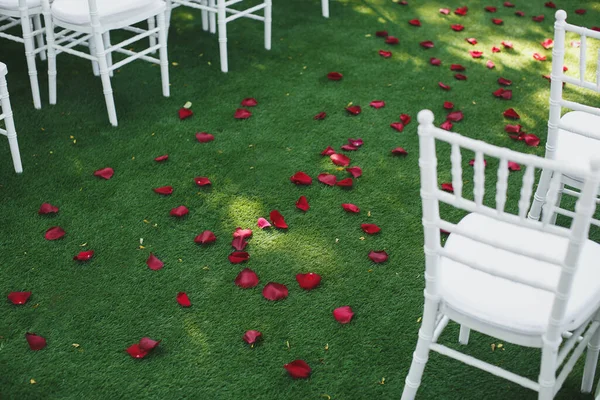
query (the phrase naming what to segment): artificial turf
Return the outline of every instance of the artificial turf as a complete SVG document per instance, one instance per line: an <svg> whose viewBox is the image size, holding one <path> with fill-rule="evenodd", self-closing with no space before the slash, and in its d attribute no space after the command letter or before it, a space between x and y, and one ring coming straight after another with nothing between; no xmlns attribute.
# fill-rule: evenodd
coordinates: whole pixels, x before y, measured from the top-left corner
<svg viewBox="0 0 600 400"><path fill-rule="evenodd" d="M0 286L3 297L11 291L31 290L34 294L24 307L5 302L0 307L0 397L4 399L183 398L212 399L357 399L399 398L417 339L424 281L416 113L425 107L434 111L438 125L444 120L443 101L451 101L466 117L453 128L462 134L520 151L542 155L548 109L549 83L541 76L550 72L551 52L539 44L553 35L554 12L541 1L515 1L516 8L503 7L503 1L409 1L406 7L390 1L331 1L331 19L322 19L318 1L280 0L273 5L273 50L263 50L261 23L240 19L228 25L230 73L220 73L217 38L201 29L200 13L180 8L174 11L169 38L171 98L161 97L159 68L142 62L127 65L112 78L120 127L109 126L100 85L87 61L63 54L58 56L58 105L47 105L45 63L38 62L44 107L39 111L32 108L23 47L12 42L0 41L0 60L9 66L8 80L25 173L14 175L7 145L0 148ZM535 399L535 393L452 360L432 354L418 396L422 399ZM299 170L315 178L322 171L348 177L319 152L330 145L338 149L348 138L362 138L365 146L347 155L365 171L350 190L319 184L296 187L288 178ZM490 349L499 340L473 333L465 352L536 379L539 352L505 343L502 349ZM600 5L596 2L555 1L569 13L569 22L590 27L598 24ZM539 135L543 144L532 148L507 136L502 112L511 106L520 113L523 130ZM252 257L244 266L229 263L231 234L237 226L254 230L247 249ZM157 349L142 360L132 359L124 350L144 336L163 340ZM557 399L590 399L578 391L583 364L579 362ZM309 380L292 380L281 366L295 359L305 359L314 371ZM288 230L258 229L255 221L277 208L290 224ZM286 284L291 292L286 300L270 302L261 297L262 286L271 281ZM244 291L232 283L243 266L257 271L261 285ZM319 288L306 292L297 286L295 274L314 271L324 277ZM247 121L232 118L242 98L256 97L258 104ZM513 99L507 101L492 97L499 76L512 80ZM356 314L350 324L341 325L332 318L332 309L349 304ZM29 331L46 337L49 346L40 351L30 351L24 336ZM240 339L247 329L261 330L265 339L252 349ZM213 230L217 243L203 248L192 241L203 230ZM62 240L46 241L43 232L57 224L68 232ZM388 126L403 112L413 118L401 134ZM373 264L367 256L370 250L384 250L391 256L385 264ZM41 216L36 212L43 201L61 207L57 216ZM166 263L162 270L152 271L144 264L151 251ZM466 66L467 81L457 81L448 67L454 62ZM88 248L97 252L91 261L77 264L71 257ZM387 45L374 33L383 29L400 39L399 45ZM195 116L180 122L176 111L189 100ZM456 347L457 327L451 324L440 341ZM446 157L439 162L440 181L450 181L450 162ZM360 223L377 223L383 230L372 237L361 232ZM184 204L191 210L182 220L169 216L169 209ZM116 172L110 181L94 177L93 171L111 166ZM188 293L193 307L183 309L174 299L180 290ZM194 133L204 131L216 135L212 143L197 143ZM209 176L213 186L199 189L193 182L194 176ZM312 207L305 213L295 208L295 201L304 194ZM351 103L362 106L362 114L350 117L343 109ZM566 64L575 68L577 50L568 45ZM590 102L598 100L566 87L575 100ZM359 215L345 213L340 204L353 203L361 208ZM173 185L171 196L155 195L152 188ZM510 189L518 190L522 172L510 175ZM343 73L343 79L334 83L325 77L331 70ZM400 146L409 151L406 157L392 156L391 149ZM465 5L470 9L464 18L453 14L452 10ZM385 108L369 108L371 100L385 100ZM418 43L430 39L436 46L425 51ZM534 51L548 56L546 63L532 59ZM472 59L468 50L483 50L482 59ZM502 39L514 42L513 50L501 48ZM452 32L450 24L464 24L463 32ZM152 160L163 153L170 156L163 164ZM428 64L431 56L442 60L441 67ZM377 54L382 49L394 53L388 60ZM421 19L421 28L407 24L413 18ZM452 86L448 93L437 86L440 81ZM324 120L312 120L321 110L328 114ZM533 15L545 15L543 23L532 22ZM485 5L497 6L497 13L485 12ZM465 41L467 36L479 40L475 47ZM493 25L491 18L503 18L503 25ZM583 16L573 13L578 7L588 10ZM486 68L486 60L494 60L495 69ZM440 14L439 8L450 8L450 15ZM493 182L486 184L493 199ZM512 193L513 209L519 193Z"/></svg>

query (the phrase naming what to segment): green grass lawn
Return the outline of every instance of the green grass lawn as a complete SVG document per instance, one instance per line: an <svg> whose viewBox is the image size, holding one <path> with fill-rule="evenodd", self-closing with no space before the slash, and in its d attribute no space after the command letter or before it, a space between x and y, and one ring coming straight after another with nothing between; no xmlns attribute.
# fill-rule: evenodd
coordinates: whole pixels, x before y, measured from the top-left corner
<svg viewBox="0 0 600 400"><path fill-rule="evenodd" d="M33 295L26 305L0 304L0 399L186 398L205 399L386 399L400 396L416 342L423 301L423 263L416 112L427 107L435 113L437 125L445 120L444 101L451 101L466 117L453 128L462 134L527 153L543 155L548 108L549 83L541 76L550 72L551 52L539 44L553 35L554 10L544 7L544 1L515 1L517 8L504 8L501 1L410 1L406 7L387 0L332 0L330 20L321 18L319 1L276 0L273 7L273 50L263 50L262 24L246 20L228 24L230 73L220 73L217 38L201 29L200 13L180 8L174 12L169 39L171 98L161 97L159 67L141 62L127 65L112 78L120 127L109 126L100 84L87 61L63 54L58 56L58 105L47 105L46 63L38 62L44 109L33 109L22 46L5 40L0 43L0 60L9 66L8 80L25 173L14 175L7 144L0 145L0 295L28 289ZM536 399L535 393L434 353L429 360L419 394L420 399ZM539 352L505 343L502 350L491 351L496 339L473 333L466 352L536 380ZM350 190L326 186L315 180L321 171L349 177L319 153L329 145L337 149L351 138L363 138L364 147L346 154L365 171ZM569 13L569 22L590 27L599 24L600 3L560 0L555 2ZM524 131L537 134L543 143L534 149L507 137L502 112L511 106L519 112ZM247 249L252 258L245 264L229 263L231 234L237 226L254 230ZM158 348L143 360L132 359L124 350L144 336L163 340ZM592 398L578 393L583 362L579 363L556 398L566 400ZM309 380L292 380L281 366L295 359L305 359L314 371ZM258 229L255 222L276 208L285 216L289 230ZM260 295L263 285L272 280L289 286L289 298L271 303ZM254 289L241 290L232 281L244 266L256 271L262 283ZM324 277L319 288L307 292L299 288L294 275L312 271ZM233 113L246 96L259 101L248 120L234 120ZM351 323L343 326L332 318L332 309L349 304L356 314ZM499 76L512 80L513 100L493 97ZM32 331L47 338L48 346L39 352L29 350L24 334ZM240 338L249 329L261 330L264 340L252 349ZM194 236L211 229L219 239L206 248L193 243ZM294 186L288 178L303 170L315 179L311 186ZM43 232L57 224L68 232L60 241L45 241ZM414 119L401 134L389 127L403 112ZM385 264L373 264L367 256L370 250L385 250L391 255ZM451 324L440 340L457 348L458 327ZM162 270L152 271L144 264L151 251L166 263ZM61 207L57 216L41 216L36 212L44 201ZM187 100L193 103L194 116L180 122L176 112ZM441 15L438 9L470 6L467 16ZM465 65L467 81L455 80L449 66L454 63ZM95 250L95 257L87 263L75 263L73 256L83 250ZM360 230L360 223L376 223L383 231L371 237ZM110 181L94 177L93 171L111 166L116 172ZM174 299L180 290L188 293L193 307L183 309ZM168 211L183 204L191 210L182 220L171 217ZM598 98L566 88L574 100L597 103ZM449 159L439 161L440 181L450 181ZM401 41L389 46L374 33L384 29ZM193 135L201 130L215 135L213 143L198 143ZM307 197L312 208L305 214L294 206L301 194ZM153 187L172 185L175 193L167 197L153 193ZM567 45L567 64L575 71L577 50ZM198 188L193 180L197 175L211 178L211 188ZM351 103L362 106L362 114L350 117L343 109ZM353 203L362 208L359 214L345 213L340 204ZM523 173L510 175L510 188L517 191ZM343 73L343 79L334 83L325 77L331 70ZM408 157L392 156L391 149L400 146L408 150ZM385 108L369 108L371 100L385 100ZM532 59L534 51L549 57L545 63ZM482 59L472 59L468 50L484 51ZM425 50L418 43L430 39L436 47ZM501 48L502 39L514 42L513 50ZM499 7L494 15L483 10L486 4ZM157 164L153 158L168 153L167 162ZM450 24L464 24L463 32L451 31ZM388 60L378 55L379 49L394 53ZM430 57L442 59L442 66L430 66ZM321 110L328 114L323 121L312 120ZM533 15L546 15L543 23L532 22ZM413 18L421 19L421 28L407 24ZM591 46L589 60L594 63L597 46ZM437 82L449 84L453 90L441 91ZM475 47L465 41L469 36L479 40ZM587 8L586 15L575 15L576 8ZM503 25L493 25L491 18L503 18ZM495 62L495 69L485 68L487 59ZM493 55L492 45L503 49Z"/></svg>

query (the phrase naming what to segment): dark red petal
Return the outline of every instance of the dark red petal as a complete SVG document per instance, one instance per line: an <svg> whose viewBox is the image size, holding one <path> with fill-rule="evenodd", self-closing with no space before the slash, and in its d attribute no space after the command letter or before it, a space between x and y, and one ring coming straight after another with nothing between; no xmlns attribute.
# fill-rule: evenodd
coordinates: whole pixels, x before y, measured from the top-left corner
<svg viewBox="0 0 600 400"><path fill-rule="evenodd" d="M518 113L512 108L509 108L503 112L503 116L506 118L514 119L516 120L520 119L520 117Z"/></svg>
<svg viewBox="0 0 600 400"><path fill-rule="evenodd" d="M310 209L310 206L306 197L305 196L301 196L297 201L296 203L296 207L301 210L305 212L309 209Z"/></svg>
<svg viewBox="0 0 600 400"><path fill-rule="evenodd" d="M335 165L347 167L350 163L350 158L342 154L339 154L335 153L331 155L330 154L330 158Z"/></svg>
<svg viewBox="0 0 600 400"><path fill-rule="evenodd" d="M92 250L87 250L89 251L85 251L79 252L75 257L74 255L73 260L80 261L86 261L90 260L93 256L94 255L94 251Z"/></svg>
<svg viewBox="0 0 600 400"><path fill-rule="evenodd" d="M330 80L337 81L341 80L343 76L341 73L337 72L331 72L327 74L327 78ZM387 33L386 31L386 35L387 37Z"/></svg>
<svg viewBox="0 0 600 400"><path fill-rule="evenodd" d="M516 11L515 14L517 16L522 17L526 14L522 11Z"/></svg>
<svg viewBox="0 0 600 400"><path fill-rule="evenodd" d="M190 109L186 108L183 108L179 109L178 113L180 120L183 120L192 116L193 114L193 113Z"/></svg>
<svg viewBox="0 0 600 400"><path fill-rule="evenodd" d="M350 145L357 147L361 147L364 143L364 141L360 138L355 139L351 138L349 138L348 141Z"/></svg>
<svg viewBox="0 0 600 400"><path fill-rule="evenodd" d="M501 43L505 48L512 49L513 47L513 43L510 41L502 41Z"/></svg>
<svg viewBox="0 0 600 400"><path fill-rule="evenodd" d="M43 203L40 207L38 214L43 215L45 214L58 213L59 209L58 207L54 206L49 203Z"/></svg>
<svg viewBox="0 0 600 400"><path fill-rule="evenodd" d="M360 211L360 210L356 205L349 203L343 203L342 206L345 211L353 213L359 213Z"/></svg>
<svg viewBox="0 0 600 400"><path fill-rule="evenodd" d="M377 37L387 37L388 35L388 31L382 30L384 31L377 31L376 34Z"/></svg>
<svg viewBox="0 0 600 400"><path fill-rule="evenodd" d="M462 111L458 110L457 111L453 111L448 114L446 119L453 122L457 122L461 121L464 117L464 115Z"/></svg>
<svg viewBox="0 0 600 400"><path fill-rule="evenodd" d="M406 156L408 154L406 150L405 149L401 147L397 147L392 150L392 154Z"/></svg>
<svg viewBox="0 0 600 400"><path fill-rule="evenodd" d="M447 120L440 125L440 128L445 130L450 131L452 129L453 125L451 121Z"/></svg>
<svg viewBox="0 0 600 400"><path fill-rule="evenodd" d="M271 301L275 301L283 299L288 296L288 290L286 286L282 284L273 282L268 282L263 289L262 294L264 298Z"/></svg>
<svg viewBox="0 0 600 400"><path fill-rule="evenodd" d="M536 16L532 17L532 20L535 22L543 22L545 18L545 16L543 15L538 15L540 16Z"/></svg>
<svg viewBox="0 0 600 400"><path fill-rule="evenodd" d="M463 74L457 73L455 74L454 75L455 79L460 80L467 80L467 76Z"/></svg>
<svg viewBox="0 0 600 400"><path fill-rule="evenodd" d="M501 78L498 78L498 83L505 86L510 86L512 83L512 81L504 78L503 77L499 77Z"/></svg>
<svg viewBox="0 0 600 400"><path fill-rule="evenodd" d="M135 343L125 350L131 357L139 359L144 358L148 353L149 352L140 348L139 344Z"/></svg>
<svg viewBox="0 0 600 400"><path fill-rule="evenodd" d="M337 181L337 177L335 175L326 173L322 173L318 175L318 180L322 183L330 186L334 186L335 185Z"/></svg>
<svg viewBox="0 0 600 400"><path fill-rule="evenodd" d="M471 159L469 162L470 167L475 165L475 159ZM487 165L487 160L484 159L483 162L484 167L488 166Z"/></svg>
<svg viewBox="0 0 600 400"><path fill-rule="evenodd" d="M314 116L313 119L316 120L321 120L325 119L326 115L326 113L324 112L320 112Z"/></svg>
<svg viewBox="0 0 600 400"><path fill-rule="evenodd" d="M176 298L177 302L183 307L189 307L191 306L191 302L189 299L188 295L184 292L179 292L178 294L177 292Z"/></svg>
<svg viewBox="0 0 600 400"><path fill-rule="evenodd" d="M448 91L451 90L451 87L448 85L441 82L438 82L439 87L443 89L444 90Z"/></svg>
<svg viewBox="0 0 600 400"><path fill-rule="evenodd" d="M540 138L538 137L534 134L525 134L524 136L523 134L523 139L527 145L532 147L536 147L538 146L540 142Z"/></svg>
<svg viewBox="0 0 600 400"><path fill-rule="evenodd" d="M243 340L247 343L250 344L254 344L262 335L263 334L259 331L253 330L247 330L243 336Z"/></svg>
<svg viewBox="0 0 600 400"><path fill-rule="evenodd" d="M204 186L211 185L211 181L206 177L198 177L194 178L196 185L200 186Z"/></svg>
<svg viewBox="0 0 600 400"><path fill-rule="evenodd" d="M272 224L277 228L283 229L287 229L288 227L282 214L277 210L272 210L274 211L271 211L269 216Z"/></svg>
<svg viewBox="0 0 600 400"><path fill-rule="evenodd" d="M385 102L381 100L373 100L375 101L371 101L369 105L374 108L378 109L383 107L385 106Z"/></svg>
<svg viewBox="0 0 600 400"><path fill-rule="evenodd" d="M112 179L110 178L114 175L114 171L112 168L108 167L96 171L94 172L94 176L100 177L107 180Z"/></svg>
<svg viewBox="0 0 600 400"><path fill-rule="evenodd" d="M556 5L551 1L544 3L545 7L550 8L556 8Z"/></svg>
<svg viewBox="0 0 600 400"><path fill-rule="evenodd" d="M246 119L250 118L252 114L249 110L242 108L237 108L234 114L234 118L237 119Z"/></svg>
<svg viewBox="0 0 600 400"><path fill-rule="evenodd" d="M361 107L359 106L350 106L346 108L346 110L349 114L354 115L359 115L361 112Z"/></svg>
<svg viewBox="0 0 600 400"><path fill-rule="evenodd" d="M148 337L144 337L140 339L139 344L139 348L144 351L150 351L157 347L160 344L161 340L156 341Z"/></svg>
<svg viewBox="0 0 600 400"><path fill-rule="evenodd" d="M337 321L342 324L346 324L350 322L353 318L354 314L350 306L345 306L334 309L333 314L333 315L336 320Z"/></svg>
<svg viewBox="0 0 600 400"><path fill-rule="evenodd" d="M208 230L206 230L199 235L195 237L194 242L200 244L205 244L212 243L216 241L216 237L212 231Z"/></svg>
<svg viewBox="0 0 600 400"><path fill-rule="evenodd" d="M358 147L348 144L341 146L341 149L345 151L354 151L358 150Z"/></svg>
<svg viewBox="0 0 600 400"><path fill-rule="evenodd" d="M553 39L549 38L546 38L545 40L541 42L542 47L546 48L544 49L549 49L553 47L554 43Z"/></svg>
<svg viewBox="0 0 600 400"><path fill-rule="evenodd" d="M347 187L352 187L353 185L353 179L351 178L346 178L336 182L336 186Z"/></svg>
<svg viewBox="0 0 600 400"><path fill-rule="evenodd" d="M229 261L234 264L242 263L243 262L247 261L250 257L250 256L247 252L238 251L231 253L228 257Z"/></svg>
<svg viewBox="0 0 600 400"><path fill-rule="evenodd" d="M157 162L162 162L168 160L169 156L167 154L165 155L159 156L154 159Z"/></svg>
<svg viewBox="0 0 600 400"><path fill-rule="evenodd" d="M379 55L385 58L390 58L392 56L392 52L383 50L379 50Z"/></svg>
<svg viewBox="0 0 600 400"><path fill-rule="evenodd" d="M46 347L47 344L46 339L41 336L37 335L34 333L27 332L25 335L27 341L31 350L37 351L42 349Z"/></svg>
<svg viewBox="0 0 600 400"><path fill-rule="evenodd" d="M411 121L411 117L407 114L401 114L399 118L405 126L409 124Z"/></svg>
<svg viewBox="0 0 600 400"><path fill-rule="evenodd" d="M408 22L410 25L420 27L421 25L421 23L419 19L411 19L413 20L409 20Z"/></svg>
<svg viewBox="0 0 600 400"><path fill-rule="evenodd" d="M441 185L441 189L444 191L452 193L454 192L454 189L452 183L442 183Z"/></svg>
<svg viewBox="0 0 600 400"><path fill-rule="evenodd" d="M381 230L382 229L375 224L361 224L361 228L365 233L369 234L373 234L377 233L381 231Z"/></svg>
<svg viewBox="0 0 600 400"><path fill-rule="evenodd" d="M455 71L465 71L466 68L463 66L459 64L451 64L450 69L450 70Z"/></svg>
<svg viewBox="0 0 600 400"><path fill-rule="evenodd" d="M214 135L204 132L200 132L195 134L195 136L198 142L202 143L206 143L214 140Z"/></svg>
<svg viewBox="0 0 600 400"><path fill-rule="evenodd" d="M328 146L325 150L321 152L321 156L329 156L333 154L335 154L335 150L330 146Z"/></svg>
<svg viewBox="0 0 600 400"><path fill-rule="evenodd" d="M533 58L538 61L546 61L547 57L536 52L534 53L533 54Z"/></svg>
<svg viewBox="0 0 600 400"><path fill-rule="evenodd" d="M171 216L178 217L182 217L188 214L189 212L188 208L186 206L182 205L175 208L171 209L170 214Z"/></svg>
<svg viewBox="0 0 600 400"><path fill-rule="evenodd" d="M309 365L305 361L301 360L295 360L290 363L283 366L288 372L290 376L294 379L305 379L309 377L311 373L311 369Z"/></svg>
<svg viewBox="0 0 600 400"><path fill-rule="evenodd" d="M503 20L502 19L494 18L493 17L492 22L496 25L501 25L503 24Z"/></svg>
<svg viewBox="0 0 600 400"><path fill-rule="evenodd" d="M154 188L153 190L154 192L163 195L169 195L173 193L173 187L171 186L165 186L163 187Z"/></svg>
<svg viewBox="0 0 600 400"><path fill-rule="evenodd" d="M362 174L362 170L360 167L356 166L354 167L352 167L346 168L346 172L347 171L355 178L357 178L361 176Z"/></svg>
<svg viewBox="0 0 600 400"><path fill-rule="evenodd" d="M434 47L434 43L431 41L422 41L424 42L420 42L420 44L422 47L427 49L432 48Z"/></svg>
<svg viewBox="0 0 600 400"><path fill-rule="evenodd" d="M476 38L467 38L465 39L469 44L473 45L476 45L478 42Z"/></svg>
<svg viewBox="0 0 600 400"><path fill-rule="evenodd" d="M250 229L243 229L239 227L237 227L233 234L234 239L235 238L237 237L248 238L252 236L252 230Z"/></svg>
<svg viewBox="0 0 600 400"><path fill-rule="evenodd" d="M521 166L517 163L516 162L508 161L508 169L511 171L519 171L521 170Z"/></svg>
<svg viewBox="0 0 600 400"><path fill-rule="evenodd" d="M579 15L583 15L587 12L586 11L585 9L577 9L576 8L575 13Z"/></svg>
<svg viewBox="0 0 600 400"><path fill-rule="evenodd" d="M454 12L455 14L461 16L465 16L467 14L468 8L467 6L457 8Z"/></svg>
<svg viewBox="0 0 600 400"><path fill-rule="evenodd" d="M510 3L512 2L507 1L502 4L506 7L514 7L514 4Z"/></svg>
<svg viewBox="0 0 600 400"><path fill-rule="evenodd" d="M487 12L494 13L497 11L497 8L492 6L487 6L484 8Z"/></svg>
<svg viewBox="0 0 600 400"><path fill-rule="evenodd" d="M234 281L237 286L245 289L254 287L258 285L259 279L256 273L249 268L245 268L238 274Z"/></svg>
<svg viewBox="0 0 600 400"><path fill-rule="evenodd" d="M404 128L404 124L400 122L393 122L395 123L391 123L390 126L391 127L399 132L402 132Z"/></svg>
<svg viewBox="0 0 600 400"><path fill-rule="evenodd" d="M522 128L521 125L513 125L507 124L505 127L505 131L508 133L520 133Z"/></svg>
<svg viewBox="0 0 600 400"><path fill-rule="evenodd" d="M508 100L512 98L512 90L507 90L503 88L500 88L492 93L496 97L506 99Z"/></svg>
<svg viewBox="0 0 600 400"><path fill-rule="evenodd" d="M32 293L31 291L26 291L28 292L10 292L7 297L9 301L16 305L22 305L26 303L30 297Z"/></svg>
<svg viewBox="0 0 600 400"><path fill-rule="evenodd" d="M443 107L446 109L450 110L454 108L454 104L451 102L446 101L443 103Z"/></svg>
<svg viewBox="0 0 600 400"><path fill-rule="evenodd" d="M382 250L383 251L371 251L368 256L373 262L378 263L382 263L386 261L387 261L388 257L389 257L387 253L386 252Z"/></svg>
<svg viewBox="0 0 600 400"><path fill-rule="evenodd" d="M241 105L244 107L253 107L258 105L257 100L254 98L246 98L242 100Z"/></svg>
<svg viewBox="0 0 600 400"><path fill-rule="evenodd" d="M300 287L305 290L311 290L315 288L320 284L321 280L321 276L318 274L310 272L312 273L300 274L296 274L296 279Z"/></svg>
<svg viewBox="0 0 600 400"><path fill-rule="evenodd" d="M163 268L164 264L163 262L151 253L150 254L150 255L146 262L147 266L152 270L159 270Z"/></svg>
<svg viewBox="0 0 600 400"><path fill-rule="evenodd" d="M231 244L233 248L239 251L240 251L244 250L248 243L245 240L245 238L238 236L233 239Z"/></svg>
<svg viewBox="0 0 600 400"><path fill-rule="evenodd" d="M501 52L501 49L495 46L493 46L492 49L492 53L496 53Z"/></svg>
<svg viewBox="0 0 600 400"><path fill-rule="evenodd" d="M48 229L45 234L45 239L48 240L56 240L62 238L66 233L61 227L57 226Z"/></svg>
<svg viewBox="0 0 600 400"><path fill-rule="evenodd" d="M452 26L451 24L451 29L455 31L460 31L464 30L464 26L459 24L453 24Z"/></svg>
<svg viewBox="0 0 600 400"><path fill-rule="evenodd" d="M469 53L473 58L480 58L483 54L483 52L481 51L470 50Z"/></svg>
<svg viewBox="0 0 600 400"><path fill-rule="evenodd" d="M430 57L430 64L436 66L442 65L441 64L441 60L437 58L432 57L431 59Z"/></svg>
<svg viewBox="0 0 600 400"><path fill-rule="evenodd" d="M290 181L297 185L311 185L312 183L312 178L304 172L303 171L299 171L291 177L290 176Z"/></svg>
<svg viewBox="0 0 600 400"><path fill-rule="evenodd" d="M386 40L385 38L385 43L388 44L394 45L399 43L399 39L393 36L387 36Z"/></svg>

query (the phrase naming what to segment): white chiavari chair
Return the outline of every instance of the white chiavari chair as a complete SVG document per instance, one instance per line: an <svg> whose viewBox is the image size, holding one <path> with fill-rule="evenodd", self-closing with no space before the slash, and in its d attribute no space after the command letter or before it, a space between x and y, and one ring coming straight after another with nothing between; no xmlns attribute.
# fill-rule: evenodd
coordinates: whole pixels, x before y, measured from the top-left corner
<svg viewBox="0 0 600 400"><path fill-rule="evenodd" d="M600 39L600 32L566 23L567 13L560 9L556 14L554 41L552 57L551 88L548 127L548 132L545 157L549 159L556 159L585 167L589 165L590 160L600 155L600 108L563 99L563 84L574 85L592 91L589 102L598 104L600 97L600 49L597 56L595 76L596 82L587 81L586 74L587 70L586 66L587 38ZM565 42L566 32L572 32L580 35L579 61L578 78L570 76L563 69L565 54ZM539 219L542 211L542 207L547 198L552 174L548 171L543 171L540 179L528 217L534 220ZM565 175L559 187L556 201L560 203L563 193L576 196L581 189L583 184L580 176ZM560 117L563 108L573 110ZM556 218L554 214L552 221Z"/></svg>
<svg viewBox="0 0 600 400"><path fill-rule="evenodd" d="M110 77L113 71L135 60L140 59L160 65L162 84L162 92L165 97L169 96L169 81L166 30L166 2L161 0L56 0L50 5L49 0L42 0L44 18L45 22L48 52L48 67L50 104L56 104L56 55L63 52L87 59L98 65L110 123L116 127L118 123ZM124 47L149 37L157 37L154 46L135 52ZM120 29L134 32L134 36L115 44L110 44L110 31ZM151 26L146 30L132 26L140 22L156 19L156 28ZM89 43L92 55L73 49L78 45ZM125 54L125 58L113 64L112 53ZM159 59L148 55L159 50ZM55 28L61 28L60 32L55 32Z"/></svg>
<svg viewBox="0 0 600 400"><path fill-rule="evenodd" d="M242 17L264 22L264 45L267 50L271 50L272 0L263 0L259 4L243 10L231 7L244 1L242 0L171 0L169 3L171 9L181 6L191 7L202 11L202 25L204 30L210 29L211 34L218 31L219 48L220 52L220 63L222 72L228 72L227 31L227 23ZM256 14L263 9L263 15ZM170 10L167 20L170 21Z"/></svg>
<svg viewBox="0 0 600 400"><path fill-rule="evenodd" d="M23 171L18 144L16 131L14 123L12 110L10 102L6 79L7 69L6 65L0 62L0 121L4 121L5 128L0 128L0 134L6 136L8 140L12 157L14 168L17 173L22 173Z"/></svg>
<svg viewBox="0 0 600 400"><path fill-rule="evenodd" d="M40 17L42 12L41 0L0 0L0 38L2 38L24 44L28 71L34 106L37 110L41 108L41 103L36 62L36 55L39 55L41 60L45 60L44 29L42 26ZM21 36L6 32L16 26L21 26Z"/></svg>
<svg viewBox="0 0 600 400"><path fill-rule="evenodd" d="M600 341L600 281L597 268L600 255L600 245L588 239L590 224L599 225L599 221L593 219L600 180L600 160L595 160L586 168L497 147L434 127L432 111L424 110L418 114L420 151L421 189L425 243L425 299L423 317L417 344L402 396L403 400L414 400L431 350L484 370L537 392L540 400L552 400L588 345L582 391L590 392L594 377ZM438 343L438 339L450 320L469 328L513 344L541 349L541 360L538 381L531 380ZM535 181L535 170L552 171L551 193L556 193L562 176L581 176L583 185L569 229L551 223L555 202L548 202L542 221L528 219L527 214ZM437 144L450 145L451 174L454 192L448 193L439 189L436 148ZM464 151L475 153L472 197L463 187L462 155ZM495 197L484 198L486 158L490 166L494 158L498 160ZM509 190L508 161L520 163L524 170L521 188L513 197ZM455 225L440 216L440 204L470 213ZM440 239L440 229L451 233L443 247ZM507 199L520 197L513 206ZM563 340L563 332L571 332L567 340Z"/></svg>

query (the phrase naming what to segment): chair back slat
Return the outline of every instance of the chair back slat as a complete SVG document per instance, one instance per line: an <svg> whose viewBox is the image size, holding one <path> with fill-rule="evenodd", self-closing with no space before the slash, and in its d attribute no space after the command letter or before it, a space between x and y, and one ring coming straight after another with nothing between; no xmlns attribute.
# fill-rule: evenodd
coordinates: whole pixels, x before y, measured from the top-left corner
<svg viewBox="0 0 600 400"><path fill-rule="evenodd" d="M558 208L556 204L559 197L559 191L561 184L562 180L562 176L558 171L554 171L550 184L548 192L547 199L543 206L543 217L542 221L545 226L551 223L554 213L555 209Z"/></svg>
<svg viewBox="0 0 600 400"><path fill-rule="evenodd" d="M496 209L499 213L503 213L505 206L507 198L508 178L508 161L505 157L500 160L500 165L498 169L498 178L496 188Z"/></svg>
<svg viewBox="0 0 600 400"><path fill-rule="evenodd" d="M523 179L523 183L520 194L519 207L519 217L522 221L525 219L529 208L532 194L533 193L534 177L535 168L531 166L527 166L525 172Z"/></svg>
<svg viewBox="0 0 600 400"><path fill-rule="evenodd" d="M461 155L460 148L457 144L453 144L451 150L451 162L452 166L451 170L452 178L452 182L454 193L458 198L462 197L463 178L462 177L462 159Z"/></svg>
<svg viewBox="0 0 600 400"><path fill-rule="evenodd" d="M475 152L474 173L474 197L476 205L482 205L483 201L484 191L484 185L485 181L484 172L485 169L483 152L479 150Z"/></svg>
<svg viewBox="0 0 600 400"><path fill-rule="evenodd" d="M587 42L587 38L585 35L581 35L580 44L580 52L579 67L580 83L584 83L585 81L586 67L586 62Z"/></svg>

